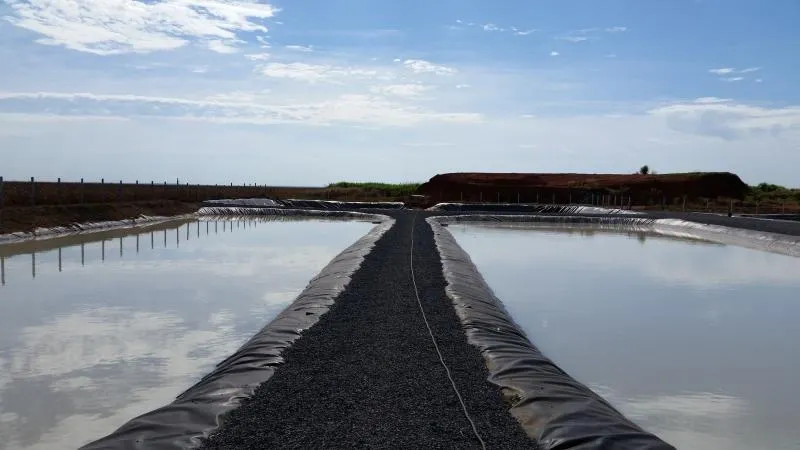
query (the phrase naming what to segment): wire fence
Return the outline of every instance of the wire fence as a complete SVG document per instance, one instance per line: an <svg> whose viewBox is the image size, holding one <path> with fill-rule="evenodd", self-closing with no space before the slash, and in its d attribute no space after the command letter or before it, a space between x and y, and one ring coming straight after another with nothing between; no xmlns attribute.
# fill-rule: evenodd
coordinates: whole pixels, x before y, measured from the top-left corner
<svg viewBox="0 0 800 450"><path fill-rule="evenodd" d="M32 177L26 181L5 181L0 175L0 227L4 208L39 206L152 201L200 202L213 199L281 197L295 195L318 199L343 200L372 200L366 191L318 187L284 187L253 183L203 184L191 184L177 179L173 182L140 181L126 182L122 180L76 181L40 181ZM789 202L785 199L761 201L718 197L710 198L686 195L668 195L657 192L632 192L624 190L568 189L523 189L488 187L460 192L434 192L425 203L449 202L476 203L524 203L570 205L590 205L613 208L640 210L659 210L741 214L800 214L797 202Z"/></svg>
<svg viewBox="0 0 800 450"><path fill-rule="evenodd" d="M6 181L0 176L0 210L4 207L58 205L157 200L167 200L191 202L230 197L265 197L283 188L254 183L217 185L184 183L177 179L173 182L137 181L131 182L102 180L96 181L64 181L60 178L56 181L39 181L32 177L27 181Z"/></svg>
<svg viewBox="0 0 800 450"><path fill-rule="evenodd" d="M800 210L798 203L786 199L770 200L747 199L723 197L705 197L685 195L668 195L657 192L631 192L589 189L535 189L515 190L507 188L497 189L487 188L456 192L441 191L429 193L427 204L450 202L468 203L542 204L565 205L580 205L595 206L616 209L722 213L743 214L799 214Z"/></svg>

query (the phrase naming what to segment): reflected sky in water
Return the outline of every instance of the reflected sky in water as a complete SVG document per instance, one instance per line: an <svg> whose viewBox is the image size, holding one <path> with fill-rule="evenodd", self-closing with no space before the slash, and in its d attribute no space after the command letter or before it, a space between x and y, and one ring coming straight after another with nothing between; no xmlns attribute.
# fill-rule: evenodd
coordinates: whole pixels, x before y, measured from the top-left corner
<svg viewBox="0 0 800 450"><path fill-rule="evenodd" d="M203 376L279 313L335 255L364 235L372 226L368 223L336 221L283 221L241 221L175 223L151 228L139 235L119 231L103 234L108 240L102 243L85 236L62 240L60 253L49 241L0 248L5 284L0 286L0 448L33 449L75 448L111 432L131 418L168 403Z"/></svg>
<svg viewBox="0 0 800 450"><path fill-rule="evenodd" d="M528 229L500 229L452 224L449 228L517 322L539 348L572 376L593 388L633 420L679 448L693 450L800 449L800 346L800 328L796 325L800 312L800 259L741 248L693 241L689 242L640 234L586 233Z"/></svg>

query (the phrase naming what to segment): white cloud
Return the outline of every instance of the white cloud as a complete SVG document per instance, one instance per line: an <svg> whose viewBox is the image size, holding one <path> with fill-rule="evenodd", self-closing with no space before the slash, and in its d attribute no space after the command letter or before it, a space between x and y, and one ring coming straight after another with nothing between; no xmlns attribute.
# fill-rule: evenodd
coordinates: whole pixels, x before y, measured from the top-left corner
<svg viewBox="0 0 800 450"><path fill-rule="evenodd" d="M700 104L709 104L724 103L729 102L732 100L730 99L725 99L714 97L699 97L701 98L697 98L694 102Z"/></svg>
<svg viewBox="0 0 800 450"><path fill-rule="evenodd" d="M659 107L648 111L652 115L666 119L671 128L684 132L695 134L706 135L730 139L753 133L769 133L774 135L789 130L800 129L800 106L792 106L780 108L769 108L735 103L731 101L711 97L699 99L689 103L680 103Z"/></svg>
<svg viewBox="0 0 800 450"><path fill-rule="evenodd" d="M501 32L506 30L502 28L501 28L494 24L490 23L483 25L483 30L489 32Z"/></svg>
<svg viewBox="0 0 800 450"><path fill-rule="evenodd" d="M759 67L751 67L739 70L735 68L729 67L725 67L723 68L709 69L710 73L718 75L731 75L729 76L720 78L721 81L732 82L742 81L746 77L738 76L732 76L734 75L738 75L757 72L762 69Z"/></svg>
<svg viewBox="0 0 800 450"><path fill-rule="evenodd" d="M457 90L458 89L466 89L471 87L471 85L469 84L459 84L455 86Z"/></svg>
<svg viewBox="0 0 800 450"><path fill-rule="evenodd" d="M601 28L588 28L570 31L560 36L558 36L554 39L577 43L598 39L597 34L602 32L611 33L619 33L627 31L627 27L618 26L603 29Z"/></svg>
<svg viewBox="0 0 800 450"><path fill-rule="evenodd" d="M551 53L550 51L550 56L559 56L560 54L560 53L556 51L552 51Z"/></svg>
<svg viewBox="0 0 800 450"><path fill-rule="evenodd" d="M228 54L237 53L239 50L235 47L231 45L232 40L227 42L220 40L210 40L207 44L209 50L219 53L224 54Z"/></svg>
<svg viewBox="0 0 800 450"><path fill-rule="evenodd" d="M410 59L403 62L404 66L415 73L430 73L438 75L443 75L445 76L452 75L458 72L456 69L440 65L434 64L428 61L416 59Z"/></svg>
<svg viewBox="0 0 800 450"><path fill-rule="evenodd" d="M726 67L726 68L709 69L709 72L715 74L719 75L730 74L735 72L735 69Z"/></svg>
<svg viewBox="0 0 800 450"><path fill-rule="evenodd" d="M402 97L415 97L419 96L425 92L430 90L434 87L418 84L395 84L397 85L375 86L369 89L370 91L377 94Z"/></svg>
<svg viewBox="0 0 800 450"><path fill-rule="evenodd" d="M587 41L589 40L589 38L585 36L560 36L562 37L558 37L555 39L576 43Z"/></svg>
<svg viewBox="0 0 800 450"><path fill-rule="evenodd" d="M271 44L268 42L266 37L264 36L256 36L256 40L260 43L260 47L263 48L271 48Z"/></svg>
<svg viewBox="0 0 800 450"><path fill-rule="evenodd" d="M251 60L252 61L263 61L268 60L271 56L271 54L267 53L259 53L257 54L249 54L245 55L246 58Z"/></svg>
<svg viewBox="0 0 800 450"><path fill-rule="evenodd" d="M259 72L266 76L274 78L285 78L310 82L331 81L338 79L355 77L368 78L376 77L379 73L374 70L336 66L324 64L311 64L299 62L291 63L269 63L259 68Z"/></svg>
<svg viewBox="0 0 800 450"><path fill-rule="evenodd" d="M216 52L237 41L237 32L267 32L264 21L274 16L279 10L271 5L250 0L229 1L219 0L190 0L145 2L136 0L5 0L13 12L6 18L10 23L42 35L36 42L42 44L63 46L73 50L103 55L127 53L143 53L177 49L196 39Z"/></svg>
<svg viewBox="0 0 800 450"><path fill-rule="evenodd" d="M270 124L279 123L302 123L313 125L343 124L381 126L409 126L428 121L460 123L475 123L484 120L479 113L452 113L431 111L413 104L394 101L379 95L345 94L324 100L304 103L292 102L285 104L264 102L262 93L247 94L239 92L226 96L215 95L202 99L193 99L116 94L33 92L29 93L0 93L0 109L4 100L26 101L30 106L48 110L63 109L63 115L144 117L224 123ZM129 111L135 107L135 114Z"/></svg>
<svg viewBox="0 0 800 450"><path fill-rule="evenodd" d="M472 22L468 22L461 20L456 20L456 24L460 26L448 26L449 29L454 30L462 29L462 27L476 27L487 32L511 33L516 36L527 36L539 30L533 29L523 29L513 26L507 27L498 25L493 23L479 24Z"/></svg>
<svg viewBox="0 0 800 450"><path fill-rule="evenodd" d="M758 83L763 83L763 79L758 78L760 79L755 79L755 82Z"/></svg>
<svg viewBox="0 0 800 450"><path fill-rule="evenodd" d="M313 50L312 46L292 45L286 45L285 48L289 50L307 53L313 52Z"/></svg>

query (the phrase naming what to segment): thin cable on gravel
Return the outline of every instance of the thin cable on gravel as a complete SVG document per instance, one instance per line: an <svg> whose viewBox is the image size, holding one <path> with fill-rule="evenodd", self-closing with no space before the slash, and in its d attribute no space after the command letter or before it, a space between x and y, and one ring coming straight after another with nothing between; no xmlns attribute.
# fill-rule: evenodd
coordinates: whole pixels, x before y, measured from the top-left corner
<svg viewBox="0 0 800 450"><path fill-rule="evenodd" d="M508 412L497 387L487 381L488 374L479 351L468 343L451 303L446 295L441 263L430 226L423 220L414 221L410 213L394 213L397 223L378 242L332 308L284 354L285 361L272 378L258 388L254 396L224 418L222 428L204 443L205 449L310 448L393 448L480 449L481 445L463 411L468 411L488 449L524 449L537 447ZM453 382L464 399L463 409L441 361L449 367ZM414 280L431 330L429 334L415 294ZM414 252L413 261L416 278L412 281L410 253L412 222ZM430 335L434 334L441 356L441 360Z"/></svg>

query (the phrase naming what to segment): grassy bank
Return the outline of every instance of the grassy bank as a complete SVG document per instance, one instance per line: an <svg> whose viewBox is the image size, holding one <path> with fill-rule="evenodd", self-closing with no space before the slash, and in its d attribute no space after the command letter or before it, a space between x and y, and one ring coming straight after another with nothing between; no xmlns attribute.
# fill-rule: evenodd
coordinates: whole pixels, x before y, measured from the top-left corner
<svg viewBox="0 0 800 450"><path fill-rule="evenodd" d="M357 192L366 197L395 198L399 200L404 197L414 194L421 183L398 183L398 184L374 182L338 182L327 185L330 191L345 190Z"/></svg>

